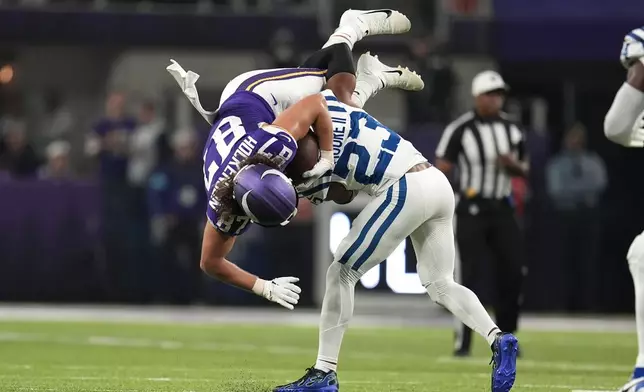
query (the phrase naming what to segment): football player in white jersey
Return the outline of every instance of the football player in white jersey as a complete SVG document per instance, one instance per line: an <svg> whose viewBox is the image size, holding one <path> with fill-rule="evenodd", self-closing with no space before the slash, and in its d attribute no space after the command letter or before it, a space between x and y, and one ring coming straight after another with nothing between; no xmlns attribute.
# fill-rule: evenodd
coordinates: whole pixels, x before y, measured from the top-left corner
<svg viewBox="0 0 644 392"><path fill-rule="evenodd" d="M644 27L632 30L625 37L620 58L623 65L627 70L627 79L616 94L613 103L606 116L604 124L605 135L612 141L627 147L636 148L644 147ZM622 390L630 392L644 391L644 232L635 238L627 254L627 258L635 289L635 313L639 348L632 379Z"/></svg>
<svg viewBox="0 0 644 392"><path fill-rule="evenodd" d="M299 193L316 203L331 199L340 203L347 203L359 192L366 192L372 199L353 223L349 233L339 246L327 273L326 288L321 315L318 356L315 365L299 380L275 388L274 392L334 392L340 390L336 372L341 342L353 314L355 285L366 272L386 259L406 237L410 236L417 256L419 276L431 299L450 310L463 322L487 340L493 350L493 367L491 381L493 392L507 392L512 388L516 375L517 338L510 334L502 333L492 320L474 293L453 280L455 251L452 221L455 201L451 185L441 171L432 166L414 146L364 111L342 103L328 90L323 92L333 124L335 168L307 189L298 188ZM304 115L310 110L303 101L291 107ZM303 121L298 125L306 129L313 124Z"/></svg>

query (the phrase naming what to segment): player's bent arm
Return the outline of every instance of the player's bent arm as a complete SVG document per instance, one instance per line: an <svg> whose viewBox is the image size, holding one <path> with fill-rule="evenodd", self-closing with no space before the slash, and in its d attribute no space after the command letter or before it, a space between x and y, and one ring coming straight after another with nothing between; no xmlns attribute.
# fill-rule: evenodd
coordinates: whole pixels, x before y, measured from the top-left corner
<svg viewBox="0 0 644 392"><path fill-rule="evenodd" d="M340 184L336 183L332 183L329 188L328 192L326 196L325 201L332 201L340 205L344 205L349 203L354 200L359 192L357 191L348 190Z"/></svg>
<svg viewBox="0 0 644 392"><path fill-rule="evenodd" d="M613 142L627 146L631 145L634 125L644 110L644 65L640 60L629 68L627 80L618 91L604 121L604 131L607 138Z"/></svg>
<svg viewBox="0 0 644 392"><path fill-rule="evenodd" d="M247 272L237 266L226 259L227 254L230 252L235 242L236 237L232 236L227 236L220 232L207 222L204 232L202 246L202 251L200 265L202 270L208 275L224 282L245 290L251 291L256 283L258 277Z"/></svg>
<svg viewBox="0 0 644 392"><path fill-rule="evenodd" d="M318 93L304 98L281 113L272 124L285 129L288 132L298 141L307 135L312 125L315 129L318 138L321 150L332 150L333 132L333 127L330 115L327 108L326 100L322 94Z"/></svg>
<svg viewBox="0 0 644 392"><path fill-rule="evenodd" d="M333 162L333 127L330 113L328 112L326 100L322 94L318 93L304 98L280 114L272 124L283 128L293 136L298 141L304 137L308 132L312 125L317 135L322 157Z"/></svg>
<svg viewBox="0 0 644 392"><path fill-rule="evenodd" d="M235 237L226 235L218 231L210 222L206 222L203 239L200 266L205 273L223 282L254 293L291 310L298 302L301 289L295 285L300 279L293 277L281 277L268 282L240 268L226 259L235 242Z"/></svg>

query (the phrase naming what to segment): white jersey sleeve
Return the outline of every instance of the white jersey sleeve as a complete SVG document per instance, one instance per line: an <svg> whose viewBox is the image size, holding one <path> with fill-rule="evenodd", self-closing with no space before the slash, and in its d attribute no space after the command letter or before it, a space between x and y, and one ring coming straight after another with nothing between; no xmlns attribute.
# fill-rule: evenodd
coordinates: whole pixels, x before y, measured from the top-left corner
<svg viewBox="0 0 644 392"><path fill-rule="evenodd" d="M624 83L617 93L611 107L606 115L604 123L604 131L607 138L616 143L629 147L644 147L644 126L643 122L644 112L644 92L638 90L627 83Z"/></svg>

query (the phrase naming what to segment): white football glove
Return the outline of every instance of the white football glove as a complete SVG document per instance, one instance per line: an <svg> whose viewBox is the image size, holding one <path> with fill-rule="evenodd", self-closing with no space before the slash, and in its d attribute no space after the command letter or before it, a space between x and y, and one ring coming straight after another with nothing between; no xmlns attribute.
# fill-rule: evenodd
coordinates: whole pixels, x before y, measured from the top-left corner
<svg viewBox="0 0 644 392"><path fill-rule="evenodd" d="M256 294L262 296L270 301L277 303L290 310L294 310L294 305L297 305L301 291L300 287L294 284L298 282L300 278L294 277L279 277L281 278L276 278L271 281L266 281L258 278L252 290Z"/></svg>
<svg viewBox="0 0 644 392"><path fill-rule="evenodd" d="M624 38L622 49L620 53L620 60L623 66L628 69L636 61L643 61L644 55L644 28L636 28L627 34Z"/></svg>
<svg viewBox="0 0 644 392"><path fill-rule="evenodd" d="M320 154L320 159L311 170L307 171L302 174L302 178L309 179L302 184L303 187L307 188L313 185L315 181L329 171L333 170L334 166L334 157L332 151L326 151L322 150Z"/></svg>

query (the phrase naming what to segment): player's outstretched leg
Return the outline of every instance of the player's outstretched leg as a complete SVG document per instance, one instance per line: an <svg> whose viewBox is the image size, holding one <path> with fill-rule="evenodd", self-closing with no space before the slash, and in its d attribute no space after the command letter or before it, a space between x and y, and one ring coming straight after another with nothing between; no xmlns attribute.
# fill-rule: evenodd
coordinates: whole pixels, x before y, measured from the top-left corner
<svg viewBox="0 0 644 392"><path fill-rule="evenodd" d="M387 88L396 88L411 91L418 91L424 89L424 83L419 75L415 72L401 66L395 67L391 67L384 64L379 60L377 55L373 56L369 51L360 57L357 64L356 80L356 87L352 99L359 107L363 107L367 100L369 99L382 89Z"/></svg>
<svg viewBox="0 0 644 392"><path fill-rule="evenodd" d="M433 168L420 173L425 173L421 183L427 188L421 188L418 193L423 195L428 209L429 218L410 235L418 261L417 270L422 283L431 299L446 308L456 316L459 320L486 339L493 352L492 363L491 387L492 392L507 392L511 390L516 377L516 359L519 341L513 335L502 333L493 321L475 294L471 290L453 281L455 252L453 226L454 196L448 180L439 170Z"/></svg>
<svg viewBox="0 0 644 392"><path fill-rule="evenodd" d="M632 381L636 383L627 391L644 391L644 378L637 382L636 380L644 377L644 232L635 238L628 251L627 258L634 285L635 297L635 309L636 325L638 340L638 354L632 377Z"/></svg>
<svg viewBox="0 0 644 392"><path fill-rule="evenodd" d="M397 34L409 31L411 24L406 16L395 10L386 9L365 11L349 10L344 13L338 27L319 51L310 56L303 64L302 68L310 68L327 69L327 86L341 102L349 105L362 107L368 98L362 99L359 103L353 101L353 95L356 85L356 73L351 52L355 43L366 36L384 34Z"/></svg>

